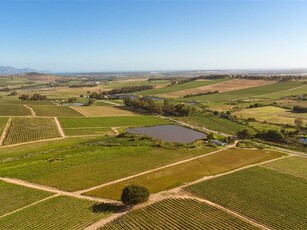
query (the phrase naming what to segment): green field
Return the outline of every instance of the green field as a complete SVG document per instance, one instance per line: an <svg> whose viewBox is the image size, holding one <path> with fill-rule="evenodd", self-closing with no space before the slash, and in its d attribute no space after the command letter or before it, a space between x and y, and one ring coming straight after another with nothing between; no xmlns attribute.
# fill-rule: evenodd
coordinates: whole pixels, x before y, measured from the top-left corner
<svg viewBox="0 0 307 230"><path fill-rule="evenodd" d="M1 134L9 118L5 117L0 117L0 132Z"/></svg>
<svg viewBox="0 0 307 230"><path fill-rule="evenodd" d="M21 118L13 117L8 132L4 140L4 144L7 145L13 144L38 140L55 138L60 137L54 119L50 118L39 118L33 117L25 118Z"/></svg>
<svg viewBox="0 0 307 230"><path fill-rule="evenodd" d="M176 85L166 87L148 90L147 90L135 93L137 94L142 95L150 95L165 94L177 91L182 90L199 87L205 86L209 85L214 84L225 81L229 80L231 79L216 79L218 80L199 81L191 81L186 83L180 84L174 84Z"/></svg>
<svg viewBox="0 0 307 230"><path fill-rule="evenodd" d="M26 206L32 203L40 200L52 195L51 193L43 191L33 189L0 181L0 201L1 205L0 210L0 216ZM0 221L1 223L1 218Z"/></svg>
<svg viewBox="0 0 307 230"><path fill-rule="evenodd" d="M249 129L247 126L236 123L227 119L221 118L217 116L215 116L209 113L206 113L202 114L198 114L188 117L176 117L177 120L180 120L186 123L198 126L200 126L213 130L225 133L234 135L239 131L245 129Z"/></svg>
<svg viewBox="0 0 307 230"><path fill-rule="evenodd" d="M86 195L108 198L116 200L120 200L120 196L123 189L127 186L133 184L137 184L146 187L152 193L154 193L180 186L185 183L194 181L201 178L218 174L233 170L244 166L261 162L282 156L284 154L266 150L257 150L235 149L231 149L223 151L191 161L163 169L140 176L101 188L86 193Z"/></svg>
<svg viewBox="0 0 307 230"><path fill-rule="evenodd" d="M30 116L31 114L30 110L23 105L13 104L0 104L0 116Z"/></svg>
<svg viewBox="0 0 307 230"><path fill-rule="evenodd" d="M62 106L50 105L44 106L46 105L31 105L37 116L47 116L66 117L74 117L83 116L83 115L74 110L67 106Z"/></svg>
<svg viewBox="0 0 307 230"><path fill-rule="evenodd" d="M255 167L244 170L206 181L184 188L190 192L250 218L267 226L274 229L307 229L306 213L307 195L307 180L302 178L259 167Z"/></svg>
<svg viewBox="0 0 307 230"><path fill-rule="evenodd" d="M24 146L25 150L21 149L18 145L15 149L0 149L0 160L3 162L0 165L0 176L4 177L17 178L36 183L71 191L79 190L111 181L127 176L132 175L154 168L207 153L215 150L215 148L203 147L194 149L161 147L151 147L157 143L145 140L126 138L108 137L100 138L92 139L88 141L75 139L65 139L58 142L53 142L39 145L35 148L30 146Z"/></svg>
<svg viewBox="0 0 307 230"><path fill-rule="evenodd" d="M65 135L70 136L94 135L99 135L114 134L114 132L109 128L103 128L105 127L99 128L94 127L88 128L85 127L81 128L68 128L64 129L64 131Z"/></svg>
<svg viewBox="0 0 307 230"><path fill-rule="evenodd" d="M73 128L94 127L104 127L108 128L113 127L118 127L141 126L151 126L156 125L171 124L171 122L167 121L154 116L148 115L144 116L138 116L116 117L105 117L83 118L61 118L58 120L62 123L61 124L64 129L69 128Z"/></svg>
<svg viewBox="0 0 307 230"><path fill-rule="evenodd" d="M290 174L294 176L301 177L307 179L307 159L302 157L290 157L292 158L287 158L276 161L262 165L262 166L267 168L270 169L275 170L282 173Z"/></svg>
<svg viewBox="0 0 307 230"><path fill-rule="evenodd" d="M76 199L76 198L60 196L60 197L51 198L42 202L9 215L1 218L0 221L0 229L8 229L12 230L31 229L43 230L48 229L83 229L87 226L109 215L118 209L116 206L86 200Z"/></svg>
<svg viewBox="0 0 307 230"><path fill-rule="evenodd" d="M101 228L101 230L116 229L129 229L133 230L138 229L218 229L222 230L231 229L259 229L252 225L221 210L196 200L190 199L166 199L153 204L144 208L135 210L118 218Z"/></svg>
<svg viewBox="0 0 307 230"><path fill-rule="evenodd" d="M9 97L5 97L7 98L0 100L0 105L4 104L5 105L54 105L51 100L34 101L21 101L16 98Z"/></svg>
<svg viewBox="0 0 307 230"><path fill-rule="evenodd" d="M295 81L288 81L286 82L279 82L272 84L263 86L255 87L244 89L227 92L223 93L208 95L193 97L185 99L187 101L195 100L204 101L219 102L226 101L235 100L253 97L260 98L264 98L277 97L275 96L279 94L271 94L274 93L280 92L294 88L299 87L304 85L304 83ZM295 89L292 93L297 91Z"/></svg>

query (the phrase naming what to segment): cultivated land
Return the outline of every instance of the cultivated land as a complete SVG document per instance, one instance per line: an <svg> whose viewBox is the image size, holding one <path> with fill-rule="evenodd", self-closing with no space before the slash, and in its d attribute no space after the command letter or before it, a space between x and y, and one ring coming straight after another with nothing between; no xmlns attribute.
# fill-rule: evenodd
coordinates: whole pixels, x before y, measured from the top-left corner
<svg viewBox="0 0 307 230"><path fill-rule="evenodd" d="M307 229L306 215L307 193L307 184L305 179L282 173L261 167L254 167L249 169L244 170L218 178L206 181L187 187L186 190L203 198L227 208L263 224L270 228L279 229Z"/></svg>
<svg viewBox="0 0 307 230"><path fill-rule="evenodd" d="M196 200L190 199L167 199L156 203L145 208L133 211L128 214L121 217L108 224L101 229L154 229L169 229L170 227L174 229L215 229L218 225L218 229L259 229L252 225L221 210Z"/></svg>
<svg viewBox="0 0 307 230"><path fill-rule="evenodd" d="M39 140L46 139L56 138L60 137L59 132L56 126L55 122L53 118L19 118L15 117L11 119L11 123L9 127L8 132L4 140L4 144L7 145L19 143Z"/></svg>
<svg viewBox="0 0 307 230"><path fill-rule="evenodd" d="M13 104L0 104L0 116L30 116L31 114L30 110L23 105Z"/></svg>
<svg viewBox="0 0 307 230"><path fill-rule="evenodd" d="M232 91L237 90L254 87L267 85L275 83L275 81L260 80L256 80L236 79L232 79L234 80L223 81L215 84L205 85L207 86L198 87L191 89L180 90L175 92L169 93L168 95L179 97L181 97L190 94L205 93L211 91L219 91L220 93Z"/></svg>
<svg viewBox="0 0 307 230"><path fill-rule="evenodd" d="M251 80L235 78L231 76L211 76L204 80L189 79L188 77L199 77L196 73L156 74L147 75L142 72L141 76L125 77L109 76L58 76L31 74L0 78L0 126L1 136L0 159L0 229L104 229L145 229L158 228L217 229L306 229L306 179L306 146L299 141L307 135L306 128L292 125L295 118L301 117L306 120L306 112L291 113L294 106L306 107L306 83L291 76L292 81L275 77L259 77L265 80ZM194 106L196 112L188 116L178 116L175 112L171 117L166 112L160 116L145 111L140 113L124 109L122 95L114 100L102 100L88 99L93 92L99 92L128 86L129 95L154 95L168 98L173 107L181 103ZM214 134L205 139L186 144L170 143L144 136L124 133L128 127L153 126L176 123ZM135 206L132 210L118 206L122 188L131 184L144 185L152 194L148 202ZM282 133L283 138L273 142L253 135L268 130ZM17 98L22 94L31 95L35 93L47 96L49 100L33 101L22 101ZM75 101L81 103L93 102L92 106L60 106L61 102ZM186 95L217 90L221 93L195 97L181 98ZM129 92L139 85L153 85L155 89L138 92ZM236 140L237 131L249 130L249 137L245 140ZM211 138L230 143L225 147L218 147L212 144ZM300 150L299 152L280 149L274 150L273 145ZM162 105L164 101L154 101ZM283 124L271 124L276 121Z"/></svg>
<svg viewBox="0 0 307 230"><path fill-rule="evenodd" d="M51 198L7 216L0 218L0 229L82 229L94 222L109 215L113 212L117 210L116 206L85 200L61 196L57 197Z"/></svg>
<svg viewBox="0 0 307 230"><path fill-rule="evenodd" d="M263 106L265 107L246 109L244 109L240 111L232 113L236 116L244 118L244 119L251 118L255 118L256 120L269 122L279 124L286 124L295 125L295 119L299 117L305 120L306 121L303 122L307 124L307 114L305 113L292 113L291 110L284 109L279 107L269 106Z"/></svg>
<svg viewBox="0 0 307 230"><path fill-rule="evenodd" d="M49 186L69 191L76 191L109 182L118 179L182 160L208 153L215 150L215 148L204 147L191 150L183 148L175 148L151 147L155 144L146 140L132 139L127 138L119 139L112 137L107 138L100 138L89 141L72 141L62 145L61 147L54 144L52 148L45 149L48 145L43 145L42 149L17 152L13 155L6 152L6 149L0 150L3 163L0 167L0 175L4 177L17 178L35 183ZM21 156L27 156L22 159Z"/></svg>
<svg viewBox="0 0 307 230"><path fill-rule="evenodd" d="M7 213L9 213L28 205L50 196L54 194L48 192L32 189L25 187L7 183L5 182L0 181L0 200L1 204L0 213L0 223L1 221L1 216Z"/></svg>
<svg viewBox="0 0 307 230"><path fill-rule="evenodd" d="M86 116L91 117L110 117L131 116L135 116L140 115L134 112L133 112L127 108L123 107L115 106L72 106L73 109Z"/></svg>
<svg viewBox="0 0 307 230"><path fill-rule="evenodd" d="M248 165L257 163L279 157L284 154L266 150L256 150L234 149L229 149L219 152L190 161L170 167L166 168L127 180L94 190L87 193L85 195L96 196L112 199L119 200L122 190L127 186L131 184L136 184L147 187L151 193L154 193L180 186L185 183L197 180L206 176L211 176L229 171Z"/></svg>
<svg viewBox="0 0 307 230"><path fill-rule="evenodd" d="M54 105L50 106L40 105L31 105L30 107L34 110L37 116L53 116L60 117L74 117L83 116L82 114L67 106L58 106Z"/></svg>
<svg viewBox="0 0 307 230"><path fill-rule="evenodd" d="M203 80L193 81L181 84L176 84L172 86L169 86L162 88L147 90L139 92L137 92L137 94L144 95L162 95L168 97L176 96L171 94L174 92L184 90L192 88L196 88L201 86L205 86L209 85L214 84L225 81L227 81L230 79L226 79L222 78L224 79L210 80Z"/></svg>

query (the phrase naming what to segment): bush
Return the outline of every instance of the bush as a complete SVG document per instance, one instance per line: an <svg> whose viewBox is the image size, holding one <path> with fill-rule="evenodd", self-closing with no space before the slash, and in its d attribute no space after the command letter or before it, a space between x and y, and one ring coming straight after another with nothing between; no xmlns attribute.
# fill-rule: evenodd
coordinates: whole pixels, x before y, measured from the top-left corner
<svg viewBox="0 0 307 230"><path fill-rule="evenodd" d="M126 205L134 205L145 202L148 200L149 196L149 191L144 187L136 185L130 185L126 187L123 190L121 197L121 201Z"/></svg>

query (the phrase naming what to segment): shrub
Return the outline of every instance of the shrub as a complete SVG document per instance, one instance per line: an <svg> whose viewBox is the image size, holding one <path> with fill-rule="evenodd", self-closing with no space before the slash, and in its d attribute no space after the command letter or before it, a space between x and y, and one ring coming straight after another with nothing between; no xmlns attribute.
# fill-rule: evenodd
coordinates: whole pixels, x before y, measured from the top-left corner
<svg viewBox="0 0 307 230"><path fill-rule="evenodd" d="M134 205L145 202L148 200L149 196L149 191L144 187L136 185L130 185L126 187L123 190L121 197L121 201L126 205Z"/></svg>

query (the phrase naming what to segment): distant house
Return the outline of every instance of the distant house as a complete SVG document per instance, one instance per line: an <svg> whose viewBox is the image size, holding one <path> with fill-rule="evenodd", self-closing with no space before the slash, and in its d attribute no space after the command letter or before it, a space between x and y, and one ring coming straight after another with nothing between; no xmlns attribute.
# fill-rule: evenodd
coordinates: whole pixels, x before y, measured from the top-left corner
<svg viewBox="0 0 307 230"><path fill-rule="evenodd" d="M307 137L303 137L298 140L303 144L307 144Z"/></svg>
<svg viewBox="0 0 307 230"><path fill-rule="evenodd" d="M225 146L228 145L224 142L223 142L216 140L211 140L212 143L218 146Z"/></svg>

